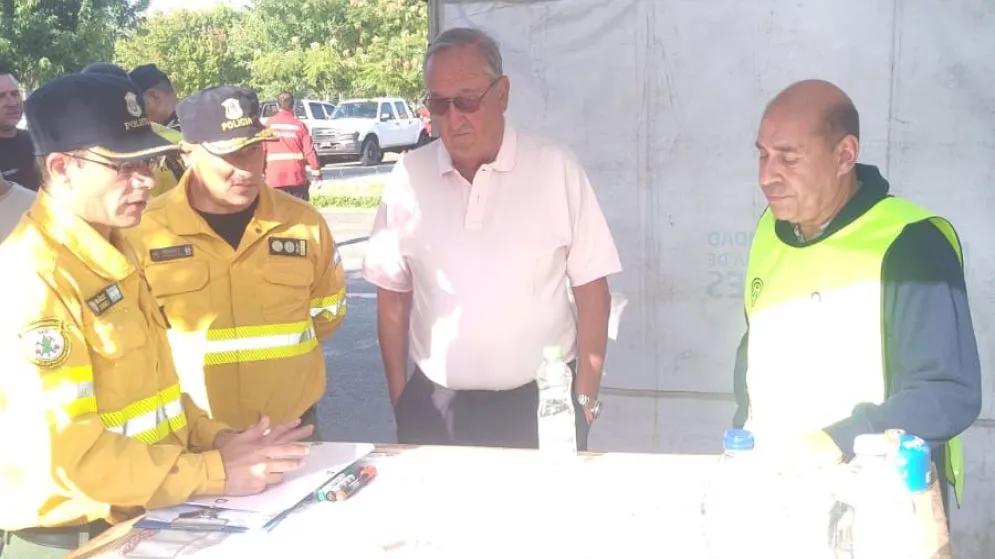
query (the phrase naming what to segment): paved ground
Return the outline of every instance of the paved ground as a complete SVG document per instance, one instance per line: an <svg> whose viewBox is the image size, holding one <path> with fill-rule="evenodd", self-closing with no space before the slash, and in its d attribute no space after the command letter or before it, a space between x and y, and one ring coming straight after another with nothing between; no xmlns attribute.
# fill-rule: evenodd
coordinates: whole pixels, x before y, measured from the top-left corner
<svg viewBox="0 0 995 559"><path fill-rule="evenodd" d="M347 274L348 314L344 324L334 336L323 344L327 364L329 389L326 396L319 405L319 417L323 437L329 440L368 442L395 442L395 425L389 403L376 334L376 308L375 289L362 279L359 272L375 210L329 210L324 210L335 238L339 244Z"/></svg>

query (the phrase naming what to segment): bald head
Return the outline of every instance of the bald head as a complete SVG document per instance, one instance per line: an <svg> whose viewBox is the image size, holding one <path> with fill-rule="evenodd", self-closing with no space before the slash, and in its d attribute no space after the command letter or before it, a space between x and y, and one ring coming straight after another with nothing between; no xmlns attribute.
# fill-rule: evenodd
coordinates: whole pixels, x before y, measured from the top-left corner
<svg viewBox="0 0 995 559"><path fill-rule="evenodd" d="M760 163L760 185L776 218L798 225L807 238L830 220L855 191L855 168L859 153L859 125L857 112L850 98L834 84L820 80L807 80L790 85L768 104L762 119L756 142Z"/></svg>
<svg viewBox="0 0 995 559"><path fill-rule="evenodd" d="M815 127L818 134L824 137L830 146L834 146L846 136L851 135L859 140L859 114L852 100L842 89L828 81L811 79L797 82L789 86L771 100L766 108L765 117L773 112L778 112L789 118L808 123Z"/></svg>

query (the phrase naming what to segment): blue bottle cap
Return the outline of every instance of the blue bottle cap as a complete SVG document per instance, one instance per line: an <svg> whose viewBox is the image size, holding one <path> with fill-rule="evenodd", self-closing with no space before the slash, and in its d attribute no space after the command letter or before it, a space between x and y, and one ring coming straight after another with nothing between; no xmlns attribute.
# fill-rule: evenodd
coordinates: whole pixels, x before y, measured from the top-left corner
<svg viewBox="0 0 995 559"><path fill-rule="evenodd" d="M723 441L723 449L727 451L737 451L752 450L754 447L754 439L753 434L749 431L741 429L729 429L724 432Z"/></svg>

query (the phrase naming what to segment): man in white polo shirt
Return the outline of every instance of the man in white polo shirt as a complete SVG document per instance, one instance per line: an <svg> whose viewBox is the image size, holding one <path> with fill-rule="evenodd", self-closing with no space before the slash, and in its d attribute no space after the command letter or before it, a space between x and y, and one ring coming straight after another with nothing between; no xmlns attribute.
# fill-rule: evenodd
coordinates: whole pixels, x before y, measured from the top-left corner
<svg viewBox="0 0 995 559"><path fill-rule="evenodd" d="M0 243L5 239L18 223L23 215L31 206L35 198L35 192L29 190L16 183L8 182L0 175Z"/></svg>
<svg viewBox="0 0 995 559"><path fill-rule="evenodd" d="M568 149L506 125L504 115L508 104L509 80L502 72L502 57L495 41L479 30L459 28L445 31L430 46L423 65L428 107L443 140L410 152L397 163L385 187L364 264L364 277L378 288L378 333L390 395L398 427L398 442L410 444L454 444L532 448L537 447L537 388L534 380L545 346L560 345L575 371L574 387L579 449L586 449L588 428L599 413L598 393L606 347L610 300L607 277L622 270L613 238L584 170ZM576 317L568 299L568 289L572 289L577 309ZM415 363L415 371L407 378L407 357Z"/></svg>

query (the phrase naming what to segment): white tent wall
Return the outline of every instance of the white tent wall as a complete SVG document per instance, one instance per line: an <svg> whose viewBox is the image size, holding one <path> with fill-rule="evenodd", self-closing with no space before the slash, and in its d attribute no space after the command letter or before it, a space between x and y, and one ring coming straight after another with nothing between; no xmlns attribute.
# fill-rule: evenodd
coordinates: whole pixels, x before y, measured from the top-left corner
<svg viewBox="0 0 995 559"><path fill-rule="evenodd" d="M952 514L956 558L995 556L995 460L992 423L992 322L995 317L995 192L995 0L913 1L572 0L495 2L432 0L433 30L468 25L485 29L500 42L511 86L510 123L554 138L572 148L586 165L618 244L625 272L612 280L612 291L628 300L615 341L611 340L604 386L605 413L592 433L592 449L689 453L717 451L733 412L731 377L735 350L743 330L743 275L752 229L765 204L758 187L754 138L766 101L789 83L812 76L833 81L850 94L861 113L863 162L878 165L894 190L953 220L966 246L969 291L984 370L985 404L981 419L966 433L968 476L965 506Z"/></svg>

